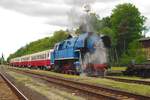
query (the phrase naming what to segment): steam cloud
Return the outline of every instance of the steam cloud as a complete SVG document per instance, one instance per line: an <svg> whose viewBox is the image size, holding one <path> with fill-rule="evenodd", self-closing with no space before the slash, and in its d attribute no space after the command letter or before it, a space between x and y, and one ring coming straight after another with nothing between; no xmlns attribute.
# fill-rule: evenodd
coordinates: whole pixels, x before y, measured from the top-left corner
<svg viewBox="0 0 150 100"><path fill-rule="evenodd" d="M71 5L72 5L72 7L70 11L68 13L68 18L69 22L68 26L69 30L72 34L74 34L74 30L78 28L80 27L78 26L82 26L82 31L86 32L90 32L94 31L92 25L91 26L92 21L92 17L87 13L83 10L86 10L82 7L86 5L87 5L89 6L95 2L97 0L66 0L65 3Z"/></svg>
<svg viewBox="0 0 150 100"><path fill-rule="evenodd" d="M64 0L65 3L73 6L77 6L80 7L84 5L85 4L91 4L95 2L97 0Z"/></svg>
<svg viewBox="0 0 150 100"><path fill-rule="evenodd" d="M69 24L69 29L70 27L69 32L72 35L74 35L74 29L76 29L80 27L78 26L82 27L82 31L87 32L94 32L93 24L92 23L94 19L93 16L90 15L90 5L96 1L94 0L68 0L65 2L69 4L73 6L72 7L70 11L69 13L68 11L68 18L70 23ZM96 42L98 47L94 49L97 49L94 52L94 53L87 52L84 56L83 60L81 64L82 70L86 73L92 73L92 70L89 70L86 65L91 64L103 64L107 62L107 58L106 49L103 44L102 39L99 39L101 40ZM102 72L97 70L92 74L96 74L98 75ZM83 8L84 5L84 10Z"/></svg>

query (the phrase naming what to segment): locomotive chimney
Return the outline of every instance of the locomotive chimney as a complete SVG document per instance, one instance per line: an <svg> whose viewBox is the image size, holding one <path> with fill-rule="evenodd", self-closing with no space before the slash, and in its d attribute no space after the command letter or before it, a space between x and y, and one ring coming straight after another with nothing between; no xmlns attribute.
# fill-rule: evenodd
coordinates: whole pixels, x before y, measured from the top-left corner
<svg viewBox="0 0 150 100"><path fill-rule="evenodd" d="M84 9L86 13L87 11L87 15L91 10L91 8L89 4L85 4L87 5L84 5Z"/></svg>

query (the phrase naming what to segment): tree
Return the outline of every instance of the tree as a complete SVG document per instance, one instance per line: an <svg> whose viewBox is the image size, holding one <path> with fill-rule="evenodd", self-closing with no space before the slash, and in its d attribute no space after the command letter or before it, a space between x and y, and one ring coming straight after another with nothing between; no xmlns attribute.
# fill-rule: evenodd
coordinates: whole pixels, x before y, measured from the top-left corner
<svg viewBox="0 0 150 100"><path fill-rule="evenodd" d="M117 51L119 55L119 57L125 52L127 51L129 44L135 40L136 40L142 37L142 31L145 29L144 24L144 23L146 19L144 16L142 16L138 9L133 5L129 3L124 3L126 4L119 4L115 9L114 8L112 12L111 19L112 29L115 34L115 38L117 39L116 41L116 45Z"/></svg>

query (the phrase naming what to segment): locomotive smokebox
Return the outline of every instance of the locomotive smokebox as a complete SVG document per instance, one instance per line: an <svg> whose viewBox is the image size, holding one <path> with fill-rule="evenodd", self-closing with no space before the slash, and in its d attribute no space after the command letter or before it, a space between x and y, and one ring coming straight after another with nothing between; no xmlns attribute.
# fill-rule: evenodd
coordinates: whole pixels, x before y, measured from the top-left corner
<svg viewBox="0 0 150 100"><path fill-rule="evenodd" d="M81 65L84 73L86 73L86 75L91 76L103 76L105 72L105 71L108 67L108 61L107 48L111 47L110 46L110 38L107 36L100 36L92 32L88 32L83 34L81 34L85 36L85 39L82 38L84 42L84 46L85 47L81 48L82 62L82 64Z"/></svg>

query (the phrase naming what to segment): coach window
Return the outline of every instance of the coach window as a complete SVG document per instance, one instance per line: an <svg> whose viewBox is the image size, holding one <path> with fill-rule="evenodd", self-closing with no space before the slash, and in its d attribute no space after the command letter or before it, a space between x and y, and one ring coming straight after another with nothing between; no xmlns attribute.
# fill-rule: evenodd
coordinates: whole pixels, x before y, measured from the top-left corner
<svg viewBox="0 0 150 100"><path fill-rule="evenodd" d="M46 54L44 54L44 59L46 59Z"/></svg>
<svg viewBox="0 0 150 100"><path fill-rule="evenodd" d="M49 53L47 53L47 57L49 57Z"/></svg>
<svg viewBox="0 0 150 100"><path fill-rule="evenodd" d="M40 54L38 57L38 59L41 59L42 58Z"/></svg>
<svg viewBox="0 0 150 100"><path fill-rule="evenodd" d="M39 56L38 54L37 59L40 59L40 55Z"/></svg>
<svg viewBox="0 0 150 100"><path fill-rule="evenodd" d="M33 56L33 60L37 59L36 58L36 56Z"/></svg>
<svg viewBox="0 0 150 100"><path fill-rule="evenodd" d="M43 55L44 54L40 55L40 59L43 59Z"/></svg>
<svg viewBox="0 0 150 100"><path fill-rule="evenodd" d="M36 60L36 56L34 56L33 55L32 60Z"/></svg>
<svg viewBox="0 0 150 100"><path fill-rule="evenodd" d="M34 56L32 56L31 59L34 60Z"/></svg>
<svg viewBox="0 0 150 100"><path fill-rule="evenodd" d="M29 60L31 58L29 57L26 59Z"/></svg>
<svg viewBox="0 0 150 100"><path fill-rule="evenodd" d="M34 60L34 56L33 55L31 59Z"/></svg>
<svg viewBox="0 0 150 100"><path fill-rule="evenodd" d="M64 42L66 41L64 41L60 43L58 49L58 50L62 50L63 48Z"/></svg>
<svg viewBox="0 0 150 100"><path fill-rule="evenodd" d="M44 59L46 59L47 55L46 57L46 52L44 55Z"/></svg>
<svg viewBox="0 0 150 100"><path fill-rule="evenodd" d="M54 49L57 50L58 50L59 43L57 43L56 45L55 43Z"/></svg>
<svg viewBox="0 0 150 100"><path fill-rule="evenodd" d="M44 60L46 56L44 55L46 54L43 54L43 58Z"/></svg>
<svg viewBox="0 0 150 100"><path fill-rule="evenodd" d="M42 59L43 59L43 55L39 55L39 58Z"/></svg>
<svg viewBox="0 0 150 100"><path fill-rule="evenodd" d="M38 54L37 59L40 59L40 55L39 56Z"/></svg>
<svg viewBox="0 0 150 100"><path fill-rule="evenodd" d="M41 57L41 59L44 59L44 54L42 54Z"/></svg>
<svg viewBox="0 0 150 100"><path fill-rule="evenodd" d="M42 58L45 59L45 54L44 55L43 53Z"/></svg>
<svg viewBox="0 0 150 100"><path fill-rule="evenodd" d="M67 41L67 47L65 48L69 48L71 45L71 41Z"/></svg>
<svg viewBox="0 0 150 100"><path fill-rule="evenodd" d="M42 56L42 59L45 59L45 54L40 55Z"/></svg>
<svg viewBox="0 0 150 100"><path fill-rule="evenodd" d="M40 60L42 57L40 54L39 56L38 56Z"/></svg>
<svg viewBox="0 0 150 100"><path fill-rule="evenodd" d="M67 41L64 41L62 47L62 49L66 49L67 47Z"/></svg>
<svg viewBox="0 0 150 100"><path fill-rule="evenodd" d="M40 59L44 59L44 54L42 54L41 56L40 54Z"/></svg>

